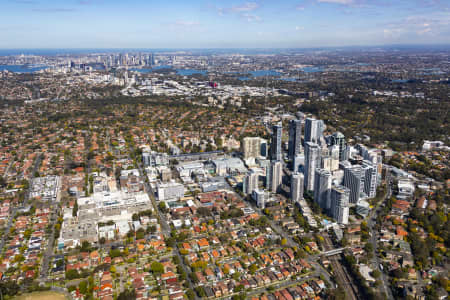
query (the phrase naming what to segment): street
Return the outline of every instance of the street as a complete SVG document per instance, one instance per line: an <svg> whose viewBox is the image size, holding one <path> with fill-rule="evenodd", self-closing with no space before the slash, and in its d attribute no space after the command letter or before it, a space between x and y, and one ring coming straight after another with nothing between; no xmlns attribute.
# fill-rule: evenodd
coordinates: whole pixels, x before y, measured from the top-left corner
<svg viewBox="0 0 450 300"><path fill-rule="evenodd" d="M145 191L149 196L152 202L154 209L158 216L159 222L161 226L161 231L165 238L170 237L170 227L163 213L161 213L159 209L152 189L150 185L146 179L144 182L144 187ZM176 243L173 249L175 255L179 258L180 264L187 276L186 280L191 290L194 291L194 285L190 277L190 268L185 265L183 257L181 255L177 244ZM140 172L143 177L146 178L146 174L139 162L138 167ZM194 292L196 300L198 298L196 293Z"/></svg>

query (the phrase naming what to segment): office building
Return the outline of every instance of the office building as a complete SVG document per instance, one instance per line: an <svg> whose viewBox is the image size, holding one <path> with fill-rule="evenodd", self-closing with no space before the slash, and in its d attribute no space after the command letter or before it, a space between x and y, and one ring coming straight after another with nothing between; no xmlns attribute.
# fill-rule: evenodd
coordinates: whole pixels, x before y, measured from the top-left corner
<svg viewBox="0 0 450 300"><path fill-rule="evenodd" d="M378 149L369 149L363 145L359 144L356 147L363 159L368 161L374 165L376 167L377 171L377 185L381 182L382 168L382 152Z"/></svg>
<svg viewBox="0 0 450 300"><path fill-rule="evenodd" d="M297 172L301 172L300 168L301 169L303 170L303 167L305 163L305 158L304 154L300 154L295 156L292 162L292 170L294 173Z"/></svg>
<svg viewBox="0 0 450 300"><path fill-rule="evenodd" d="M323 210L329 211L331 206L330 198L330 194L332 182L332 176L330 171L323 169L319 168L315 170L314 191L314 200Z"/></svg>
<svg viewBox="0 0 450 300"><path fill-rule="evenodd" d="M260 157L263 158L267 158L268 156L268 144L267 140L260 138Z"/></svg>
<svg viewBox="0 0 450 300"><path fill-rule="evenodd" d="M305 122L305 134L304 132L305 143L310 142L317 143L315 144L320 144L321 142L321 138L323 134L324 128L324 123L322 120L318 120L311 118L307 118Z"/></svg>
<svg viewBox="0 0 450 300"><path fill-rule="evenodd" d="M269 189L271 180L270 179L270 174L271 164L270 160L266 159L262 159L258 160L258 162L259 166L264 170L265 175L265 179L264 184L267 189Z"/></svg>
<svg viewBox="0 0 450 300"><path fill-rule="evenodd" d="M162 166L168 166L169 164L169 156L165 153L160 153L152 151L148 152L146 151L142 153L142 160L145 167L149 166L153 167Z"/></svg>
<svg viewBox="0 0 450 300"><path fill-rule="evenodd" d="M333 145L329 147L329 151L331 159L331 171L335 171L339 169L339 146L337 145Z"/></svg>
<svg viewBox="0 0 450 300"><path fill-rule="evenodd" d="M356 213L364 217L367 217L370 211L370 205L367 201L361 200L357 203L356 208Z"/></svg>
<svg viewBox="0 0 450 300"><path fill-rule="evenodd" d="M397 198L402 200L410 198L414 195L415 189L414 182L411 178L407 178L403 177L398 179L398 193Z"/></svg>
<svg viewBox="0 0 450 300"><path fill-rule="evenodd" d="M288 153L288 158L292 161L296 155L298 155L301 151L301 121L299 120L291 120L289 124L289 132Z"/></svg>
<svg viewBox="0 0 450 300"><path fill-rule="evenodd" d="M258 182L259 174L253 170L250 170L249 172L244 179L243 186L243 192L248 195L251 194L252 194L253 190L257 189L258 187Z"/></svg>
<svg viewBox="0 0 450 300"><path fill-rule="evenodd" d="M304 121L306 117L304 113L300 111L297 111L299 112L295 112L297 113L295 114L298 119L303 122Z"/></svg>
<svg viewBox="0 0 450 300"><path fill-rule="evenodd" d="M62 184L61 177L53 175L42 177L36 177L31 180L30 190L29 192L30 198L40 197L44 201L59 201L60 193L59 193Z"/></svg>
<svg viewBox="0 0 450 300"><path fill-rule="evenodd" d="M321 157L321 163L320 168L325 169L329 171L331 171L332 164L332 160L331 156L327 155Z"/></svg>
<svg viewBox="0 0 450 300"><path fill-rule="evenodd" d="M179 183L174 182L171 182L167 183L161 183L157 184L157 188L158 200L161 201L174 200L174 201L184 196L184 185Z"/></svg>
<svg viewBox="0 0 450 300"><path fill-rule="evenodd" d="M270 190L273 192L278 192L281 186L282 182L282 165L281 161L272 161L271 163L270 178L271 182L270 183Z"/></svg>
<svg viewBox="0 0 450 300"><path fill-rule="evenodd" d="M265 208L265 194L263 190L256 189L252 191L252 197L255 201L257 205L258 208L263 209Z"/></svg>
<svg viewBox="0 0 450 300"><path fill-rule="evenodd" d="M364 174L364 186L363 190L365 194L366 194L368 198L373 198L376 196L377 188L378 173L377 172L377 166L368 161L363 161L363 165L362 166Z"/></svg>
<svg viewBox="0 0 450 300"><path fill-rule="evenodd" d="M320 149L319 147L316 143L308 142L305 145L305 169L304 167L305 175L305 187L307 191L313 191L314 189L314 182L315 170L320 167Z"/></svg>
<svg viewBox="0 0 450 300"><path fill-rule="evenodd" d="M348 224L349 210L349 198L350 190L343 186L332 187L331 194L331 214L334 219L336 219L337 223L342 224Z"/></svg>
<svg viewBox="0 0 450 300"><path fill-rule="evenodd" d="M267 141L264 139L257 137L245 137L243 140L242 147L242 151L244 160L260 158L263 158L267 156Z"/></svg>
<svg viewBox="0 0 450 300"><path fill-rule="evenodd" d="M273 134L272 132L271 151L271 159L274 160L278 161L282 161L282 126L281 122L272 126Z"/></svg>
<svg viewBox="0 0 450 300"><path fill-rule="evenodd" d="M343 161L347 159L346 156L346 147L345 136L340 132L335 132L331 137L331 144L333 145L337 145L339 148L339 161Z"/></svg>
<svg viewBox="0 0 450 300"><path fill-rule="evenodd" d="M291 198L294 203L299 203L302 199L303 201L304 183L304 175L301 173L293 173L291 176L291 187L290 185Z"/></svg>
<svg viewBox="0 0 450 300"><path fill-rule="evenodd" d="M349 189L350 193L349 202L355 204L359 201L361 193L363 189L363 183L362 179L363 177L363 173L361 165L352 165L347 161L340 164L343 166L344 172L344 176L343 185Z"/></svg>

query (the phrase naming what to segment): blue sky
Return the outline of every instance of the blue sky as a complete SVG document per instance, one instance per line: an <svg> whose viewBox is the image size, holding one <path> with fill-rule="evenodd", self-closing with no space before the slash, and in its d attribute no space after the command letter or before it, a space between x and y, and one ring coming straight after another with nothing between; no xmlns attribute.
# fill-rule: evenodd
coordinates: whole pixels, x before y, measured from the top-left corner
<svg viewBox="0 0 450 300"><path fill-rule="evenodd" d="M0 48L242 48L299 48L332 46L411 44L450 44L450 0L256 0L252 1L222 0L167 0L163 1L143 0L0 0Z"/></svg>

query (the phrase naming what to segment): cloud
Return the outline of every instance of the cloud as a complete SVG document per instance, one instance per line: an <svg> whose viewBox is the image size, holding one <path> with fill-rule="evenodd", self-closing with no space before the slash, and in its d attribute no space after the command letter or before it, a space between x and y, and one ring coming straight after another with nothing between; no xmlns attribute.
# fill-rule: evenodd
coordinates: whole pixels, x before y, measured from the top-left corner
<svg viewBox="0 0 450 300"><path fill-rule="evenodd" d="M356 2L353 0L317 0L317 2L322 3L330 3L337 4L348 5L353 4Z"/></svg>
<svg viewBox="0 0 450 300"><path fill-rule="evenodd" d="M255 2L247 2L242 5L238 6L235 6L231 7L231 11L239 13L244 12L250 12L255 10L259 8L259 4Z"/></svg>
<svg viewBox="0 0 450 300"><path fill-rule="evenodd" d="M262 21L261 17L258 16L253 14L245 13L243 14L241 14L241 18L245 19L248 22L260 22Z"/></svg>
<svg viewBox="0 0 450 300"><path fill-rule="evenodd" d="M427 15L412 15L395 22L383 24L384 28L383 32L385 38L406 39L410 40L416 38L429 39L439 37L445 37L450 29L450 17L449 15L438 13Z"/></svg>
<svg viewBox="0 0 450 300"><path fill-rule="evenodd" d="M102 4L102 5L106 3L102 0L78 0L78 4L84 6L97 5Z"/></svg>
<svg viewBox="0 0 450 300"><path fill-rule="evenodd" d="M295 29L296 31L300 31L306 29L302 26L296 26Z"/></svg>
<svg viewBox="0 0 450 300"><path fill-rule="evenodd" d="M260 4L256 2L246 2L241 5L237 5L229 7L214 7L217 12L220 16L231 15L235 15L248 22L261 22L262 18L253 12L260 8Z"/></svg>
<svg viewBox="0 0 450 300"><path fill-rule="evenodd" d="M404 33L404 30L401 28L385 28L383 31L384 37L390 39L397 38Z"/></svg>
<svg viewBox="0 0 450 300"><path fill-rule="evenodd" d="M169 23L165 23L161 24L161 28L168 29L170 32L180 34L185 34L189 32L206 32L207 28L204 26L199 22L191 20L178 20Z"/></svg>
<svg viewBox="0 0 450 300"><path fill-rule="evenodd" d="M13 0L12 2L19 4L38 4L38 2L34 0Z"/></svg>
<svg viewBox="0 0 450 300"><path fill-rule="evenodd" d="M297 5L296 8L296 10L300 11L304 11L305 9L305 7L301 5Z"/></svg>
<svg viewBox="0 0 450 300"><path fill-rule="evenodd" d="M198 26L200 25L200 23L196 21L189 21L179 20L175 22L174 25L187 27Z"/></svg>
<svg viewBox="0 0 450 300"><path fill-rule="evenodd" d="M423 35L427 34L432 33L432 29L428 27L426 28L425 28L421 30L417 31L418 36L419 35Z"/></svg>
<svg viewBox="0 0 450 300"><path fill-rule="evenodd" d="M36 8L31 10L34 12L38 12L53 13L57 13L72 12L76 11L76 9L70 8Z"/></svg>

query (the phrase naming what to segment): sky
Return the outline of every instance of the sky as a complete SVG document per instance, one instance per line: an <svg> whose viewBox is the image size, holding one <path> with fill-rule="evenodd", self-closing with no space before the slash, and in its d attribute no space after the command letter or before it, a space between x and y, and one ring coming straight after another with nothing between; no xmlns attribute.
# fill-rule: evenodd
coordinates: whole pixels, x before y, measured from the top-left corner
<svg viewBox="0 0 450 300"><path fill-rule="evenodd" d="M27 48L301 48L414 44L450 44L450 0L260 0L248 1L226 0L54 0L0 0L0 49Z"/></svg>

